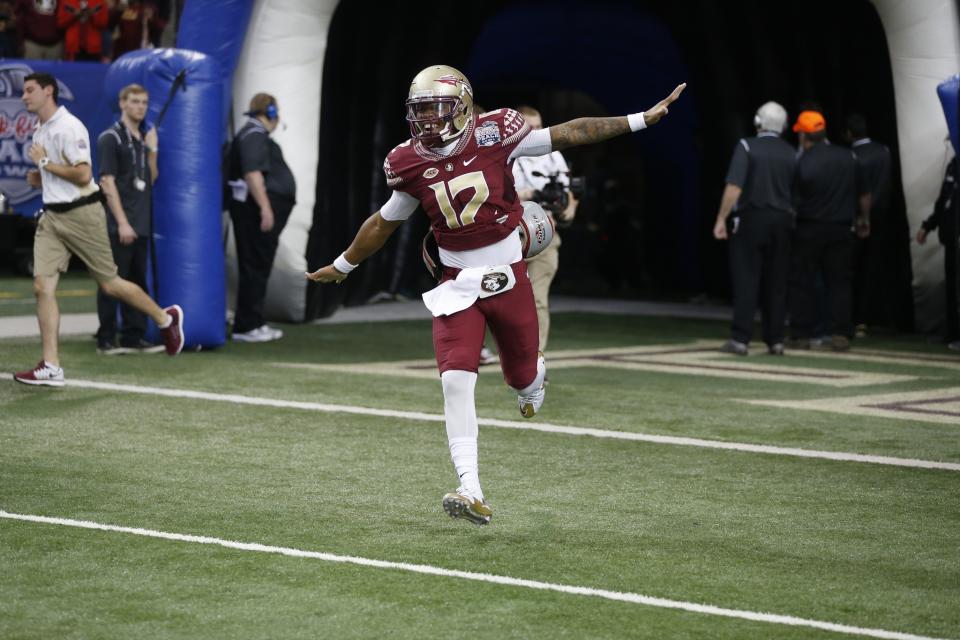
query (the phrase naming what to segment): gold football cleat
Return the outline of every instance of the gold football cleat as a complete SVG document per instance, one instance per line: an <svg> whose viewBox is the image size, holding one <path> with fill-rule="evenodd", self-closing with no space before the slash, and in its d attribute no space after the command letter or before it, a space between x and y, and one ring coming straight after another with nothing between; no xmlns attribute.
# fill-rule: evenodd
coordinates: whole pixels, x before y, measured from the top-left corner
<svg viewBox="0 0 960 640"><path fill-rule="evenodd" d="M458 492L447 493L442 500L443 509L451 518L462 518L478 525L485 525L490 523L492 516L492 510L486 501L477 500L465 492L458 490Z"/></svg>

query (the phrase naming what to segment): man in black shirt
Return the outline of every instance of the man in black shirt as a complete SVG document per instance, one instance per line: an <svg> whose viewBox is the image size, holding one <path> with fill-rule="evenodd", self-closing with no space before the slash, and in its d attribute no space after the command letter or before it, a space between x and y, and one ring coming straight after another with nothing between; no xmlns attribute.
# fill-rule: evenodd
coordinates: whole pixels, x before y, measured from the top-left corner
<svg viewBox="0 0 960 640"><path fill-rule="evenodd" d="M247 114L250 118L234 137L230 154L232 196L229 207L234 228L239 271L237 302L232 339L239 342L265 342L282 338L283 332L267 325L262 315L267 283L277 249L279 236L295 203L296 184L292 173L284 160L280 146L269 137L279 124L277 100L269 94L259 93L252 98Z"/></svg>
<svg viewBox="0 0 960 640"><path fill-rule="evenodd" d="M758 135L740 140L735 149L727 174L726 183L714 229L714 236L719 240L730 239L730 261L734 298L734 312L730 339L721 347L721 351L747 356L749 342L752 338L755 311L761 280L765 285L762 297L763 321L763 338L771 355L783 355L787 281L791 231L793 224L791 193L796 164L794 150L780 136L786 125L787 114L782 106L773 101L760 106L753 119Z"/></svg>
<svg viewBox="0 0 960 640"><path fill-rule="evenodd" d="M849 340L853 335L851 294L853 237L851 229L855 224L857 237L866 238L869 234L870 190L856 155L848 148L831 145L826 138L826 123L821 113L814 111L803 111L792 129L799 134L802 152L798 160L793 193L797 217L793 243L793 254L790 278L790 299L792 347L808 349L816 320L816 302L814 290L814 279L818 268L822 271L828 290L829 310L833 332L831 347L837 351L849 350Z"/></svg>
<svg viewBox="0 0 960 640"><path fill-rule="evenodd" d="M857 337L866 337L867 320L871 310L884 294L882 278L877 277L883 257L880 253L880 247L876 246L876 233L888 219L888 213L891 173L891 154L888 147L869 138L867 124L863 115L854 113L849 115L846 121L845 137L857 157L871 195L870 218L874 233L867 237L855 239L853 281L853 317Z"/></svg>
<svg viewBox="0 0 960 640"><path fill-rule="evenodd" d="M158 141L156 129L147 125L145 118L148 105L148 93L141 85L132 84L123 88L119 95L121 118L99 136L97 143L100 183L107 205L107 226L114 259L121 277L147 290L147 260L151 227L151 208L152 186L158 175L157 165ZM131 352L152 353L163 351L163 345L153 345L145 340L146 314L121 303L122 327L120 333L120 345L116 345L118 301L98 289L97 304L100 325L97 334L97 352L106 355Z"/></svg>

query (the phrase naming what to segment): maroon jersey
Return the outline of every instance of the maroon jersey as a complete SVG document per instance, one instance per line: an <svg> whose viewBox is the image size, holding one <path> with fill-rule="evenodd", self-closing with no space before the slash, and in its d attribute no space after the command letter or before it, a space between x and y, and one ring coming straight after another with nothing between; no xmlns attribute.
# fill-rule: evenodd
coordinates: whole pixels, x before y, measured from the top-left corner
<svg viewBox="0 0 960 640"><path fill-rule="evenodd" d="M468 123L451 155L443 156L411 139L393 149L383 163L388 186L415 197L430 218L433 232L439 246L447 250L458 251L475 249L490 245L506 237L518 226L523 210L515 191L510 154L531 129L519 113L511 109L502 109L478 115Z"/></svg>

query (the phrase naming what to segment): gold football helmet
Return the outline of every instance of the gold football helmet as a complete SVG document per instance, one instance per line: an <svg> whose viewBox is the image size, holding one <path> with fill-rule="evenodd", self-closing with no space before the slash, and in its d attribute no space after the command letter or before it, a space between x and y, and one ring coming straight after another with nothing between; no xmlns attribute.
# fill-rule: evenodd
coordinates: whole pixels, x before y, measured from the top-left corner
<svg viewBox="0 0 960 640"><path fill-rule="evenodd" d="M407 113L406 118L410 127L411 136L428 146L442 146L461 135L473 117L473 90L467 78L455 68L443 65L434 65L424 69L416 75L411 83L406 102Z"/></svg>

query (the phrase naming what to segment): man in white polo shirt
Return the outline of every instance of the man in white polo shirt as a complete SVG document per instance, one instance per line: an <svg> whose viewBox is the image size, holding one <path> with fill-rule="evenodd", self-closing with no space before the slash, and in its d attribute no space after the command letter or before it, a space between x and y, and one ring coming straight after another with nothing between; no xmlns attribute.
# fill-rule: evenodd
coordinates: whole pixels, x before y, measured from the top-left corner
<svg viewBox="0 0 960 640"><path fill-rule="evenodd" d="M37 315L41 333L43 358L34 369L13 374L16 380L25 384L63 387L64 377L58 354L59 310L55 295L60 273L66 272L71 254L78 256L85 264L103 292L147 314L160 326L167 354L176 356L184 345L182 309L177 304L162 310L139 286L118 277L107 233L105 216L98 187L92 178L89 136L83 124L64 107L57 105L58 83L52 75L38 72L24 77L22 99L28 111L37 115L40 120L28 155L39 168L28 173L27 180L33 186L42 188L44 211L37 225L34 247L34 292L37 299Z"/></svg>

